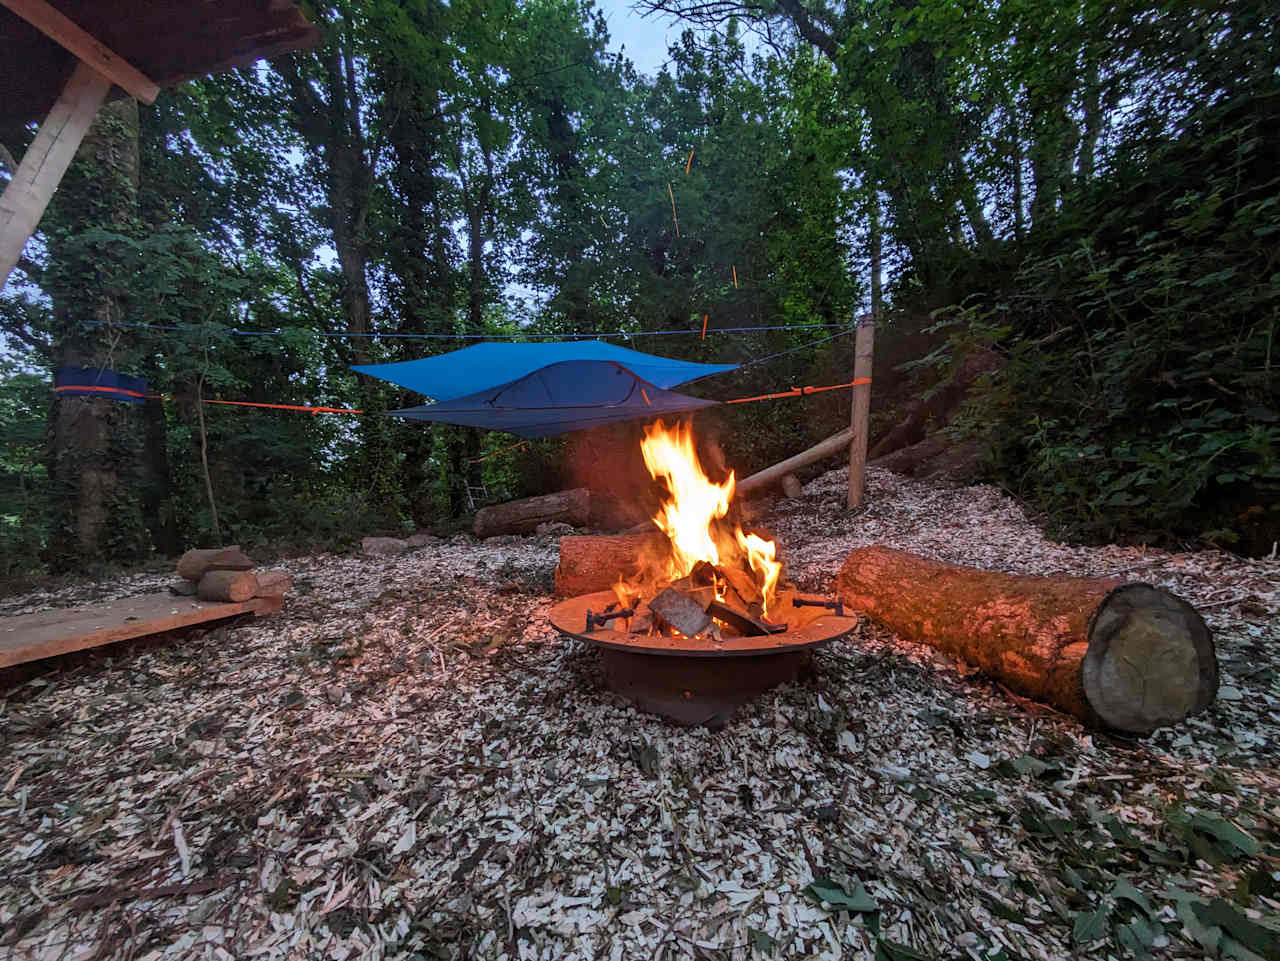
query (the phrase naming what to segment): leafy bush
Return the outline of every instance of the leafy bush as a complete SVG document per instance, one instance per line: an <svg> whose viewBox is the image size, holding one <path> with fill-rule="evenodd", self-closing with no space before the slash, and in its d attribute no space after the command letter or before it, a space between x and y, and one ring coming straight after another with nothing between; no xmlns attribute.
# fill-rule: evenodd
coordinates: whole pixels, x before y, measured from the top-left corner
<svg viewBox="0 0 1280 961"><path fill-rule="evenodd" d="M1267 552L1280 536L1280 401L1277 384L1280 284L1275 245L1280 233L1280 113L1275 97L1239 98L1205 106L1189 119L1178 139L1135 142L1116 158L1109 175L1074 200L1071 213L1034 237L1008 291L978 296L950 317L970 340L976 334L1009 352L1001 383L970 411L969 423L985 431L993 449L992 476L1042 509L1059 533L1103 539L1206 540L1246 552Z"/></svg>

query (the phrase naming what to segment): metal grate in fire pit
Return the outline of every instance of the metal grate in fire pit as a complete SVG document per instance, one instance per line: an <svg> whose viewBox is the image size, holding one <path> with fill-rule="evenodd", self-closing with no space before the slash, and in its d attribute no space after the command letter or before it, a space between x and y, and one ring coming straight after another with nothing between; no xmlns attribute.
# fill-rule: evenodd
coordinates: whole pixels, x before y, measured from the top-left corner
<svg viewBox="0 0 1280 961"><path fill-rule="evenodd" d="M613 628L614 623L625 627L626 621L619 617L602 626L588 621L588 613L598 614L617 601L610 590L564 600L550 611L551 624L563 635L584 641L601 649L606 678L610 688L635 702L639 708L686 725L724 726L737 708L777 685L792 680L809 661L812 649L850 634L857 626L856 617L825 611L826 599L810 595L788 594L780 598L783 616L793 615L798 622L792 629L758 636L686 637L656 633L633 633Z"/></svg>

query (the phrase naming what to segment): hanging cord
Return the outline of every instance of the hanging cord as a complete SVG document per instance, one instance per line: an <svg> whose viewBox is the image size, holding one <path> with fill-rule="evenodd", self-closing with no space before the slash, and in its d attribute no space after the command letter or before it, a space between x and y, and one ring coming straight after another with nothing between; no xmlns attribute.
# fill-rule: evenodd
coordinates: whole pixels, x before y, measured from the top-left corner
<svg viewBox="0 0 1280 961"><path fill-rule="evenodd" d="M306 331L320 337L331 338L380 338L395 339L509 341L557 339L583 340L608 337L627 339L638 337L692 335L703 334L703 327L650 331L611 331L592 333L539 333L531 332L516 334L458 334L322 331ZM815 330L845 328L845 324L792 324L744 327L705 328L705 334L745 333L796 330ZM122 322L117 326L175 332L191 329L175 325L159 325L136 322ZM263 337L282 336L281 330L260 331L233 329L226 332L234 336L256 336Z"/></svg>
<svg viewBox="0 0 1280 961"><path fill-rule="evenodd" d="M756 359L740 365L737 370L742 371L777 358L802 350L809 349L819 345L856 332L857 325L845 327L837 333L830 336ZM822 325L827 327L835 325Z"/></svg>

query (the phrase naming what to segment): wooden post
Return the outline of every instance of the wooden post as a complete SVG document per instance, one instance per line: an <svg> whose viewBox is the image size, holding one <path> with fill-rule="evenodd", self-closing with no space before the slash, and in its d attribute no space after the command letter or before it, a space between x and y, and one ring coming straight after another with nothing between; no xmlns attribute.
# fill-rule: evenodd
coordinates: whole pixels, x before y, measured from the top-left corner
<svg viewBox="0 0 1280 961"><path fill-rule="evenodd" d="M110 80L83 62L79 62L0 198L0 291L4 287L11 272L18 262L27 241L35 230L53 194L70 164L112 85Z"/></svg>
<svg viewBox="0 0 1280 961"><path fill-rule="evenodd" d="M869 412L874 338L874 320L864 319L859 324L856 335L854 375L855 385L852 389L852 402L849 449L849 479L847 507L851 510L857 508L862 500L864 489L866 456L868 447Z"/></svg>

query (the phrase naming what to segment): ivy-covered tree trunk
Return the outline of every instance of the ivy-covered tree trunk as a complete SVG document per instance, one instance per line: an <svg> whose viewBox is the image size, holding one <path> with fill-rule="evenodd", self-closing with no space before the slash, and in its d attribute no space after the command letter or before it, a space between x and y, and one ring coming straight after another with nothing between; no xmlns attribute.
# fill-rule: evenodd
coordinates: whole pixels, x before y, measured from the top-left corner
<svg viewBox="0 0 1280 961"><path fill-rule="evenodd" d="M128 332L120 326L127 308L123 291L126 280L113 265L112 246L129 243L137 215L139 158L138 145L139 120L136 100L126 99L105 105L85 138L47 216L44 230L50 261L44 283L54 307L52 366L116 370L129 368ZM150 545L142 514L141 478L142 420L138 406L95 397L55 397L50 411L47 462L56 514L48 548L50 566L56 570L87 569L106 561L134 561L146 555Z"/></svg>

